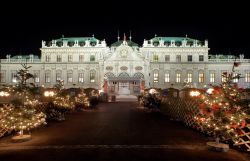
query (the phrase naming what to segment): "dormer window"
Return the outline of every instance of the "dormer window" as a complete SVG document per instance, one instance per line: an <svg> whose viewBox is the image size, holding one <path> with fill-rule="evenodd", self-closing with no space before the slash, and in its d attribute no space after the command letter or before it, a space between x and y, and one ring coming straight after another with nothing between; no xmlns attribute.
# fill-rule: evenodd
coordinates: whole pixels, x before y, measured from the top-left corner
<svg viewBox="0 0 250 161"><path fill-rule="evenodd" d="M96 42L91 42L90 44L91 46L95 46L96 44Z"/></svg>
<svg viewBox="0 0 250 161"><path fill-rule="evenodd" d="M155 46L158 46L159 44L159 42L153 42L154 47Z"/></svg>
<svg viewBox="0 0 250 161"><path fill-rule="evenodd" d="M79 42L79 44L78 42L79 46L83 47L84 45L85 47L85 42Z"/></svg>

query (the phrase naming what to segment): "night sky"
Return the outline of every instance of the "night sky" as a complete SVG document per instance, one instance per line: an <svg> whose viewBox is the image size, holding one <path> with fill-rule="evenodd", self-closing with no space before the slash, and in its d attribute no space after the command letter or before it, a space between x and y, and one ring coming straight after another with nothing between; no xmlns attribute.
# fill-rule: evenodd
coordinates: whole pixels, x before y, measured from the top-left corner
<svg viewBox="0 0 250 161"><path fill-rule="evenodd" d="M0 49L1 58L5 58L6 54L16 55L19 54L31 54L40 55L41 40L47 41L59 38L63 35L66 37L82 37L95 35L95 37L101 40L105 39L109 45L117 40L117 32L119 29L121 38L124 32L128 36L131 29L132 35L132 40L142 46L143 40L152 38L156 34L160 36L175 37L180 36L185 37L186 33L191 38L202 40L209 40L210 54L235 54L233 55L245 54L245 57L250 58L250 22L247 5L243 3L229 2L224 4L204 2L200 1L191 3L187 1L183 2L179 1L175 3L171 1L155 1L141 2L129 0L123 1L114 0L101 2L88 0L80 2L73 1L56 3L41 1L42 2L35 1L33 4L21 2L2 6L0 13L1 22L0 27L1 42Z"/></svg>

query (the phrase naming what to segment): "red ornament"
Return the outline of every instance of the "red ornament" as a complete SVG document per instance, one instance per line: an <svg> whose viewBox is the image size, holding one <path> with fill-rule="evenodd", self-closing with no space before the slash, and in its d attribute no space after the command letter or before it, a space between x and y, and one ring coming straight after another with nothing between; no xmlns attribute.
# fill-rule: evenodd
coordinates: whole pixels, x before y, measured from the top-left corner
<svg viewBox="0 0 250 161"><path fill-rule="evenodd" d="M201 103L200 105L199 103L199 108L202 109L203 109L207 106L206 105L205 103Z"/></svg>
<svg viewBox="0 0 250 161"><path fill-rule="evenodd" d="M244 128L246 125L245 119L243 122L242 120L241 128Z"/></svg>
<svg viewBox="0 0 250 161"><path fill-rule="evenodd" d="M230 125L230 127L235 129L239 126L238 125L234 123Z"/></svg>
<svg viewBox="0 0 250 161"><path fill-rule="evenodd" d="M214 87L214 89L212 93L215 95L220 95L222 93L222 89L219 87Z"/></svg>
<svg viewBox="0 0 250 161"><path fill-rule="evenodd" d="M220 109L220 106L216 103L212 105L212 109L216 111Z"/></svg>

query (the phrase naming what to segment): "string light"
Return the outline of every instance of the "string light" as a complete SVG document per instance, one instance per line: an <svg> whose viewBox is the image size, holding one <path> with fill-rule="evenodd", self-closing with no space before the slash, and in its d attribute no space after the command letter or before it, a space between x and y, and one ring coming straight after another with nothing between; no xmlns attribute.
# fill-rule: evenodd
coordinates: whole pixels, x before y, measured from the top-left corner
<svg viewBox="0 0 250 161"><path fill-rule="evenodd" d="M241 100L241 93L237 85L233 84L233 78L232 76L234 71L230 74L226 73L221 76L225 78L226 82L218 86L212 86L203 93L200 93L200 97L197 97L200 103L199 108L200 106L200 113L194 117L196 121L198 126L201 126L203 130L210 134L214 135L219 136L224 139L231 139L235 140L239 139L238 134L239 128L244 128L248 123L249 125L250 116L244 112L246 105L242 105Z"/></svg>

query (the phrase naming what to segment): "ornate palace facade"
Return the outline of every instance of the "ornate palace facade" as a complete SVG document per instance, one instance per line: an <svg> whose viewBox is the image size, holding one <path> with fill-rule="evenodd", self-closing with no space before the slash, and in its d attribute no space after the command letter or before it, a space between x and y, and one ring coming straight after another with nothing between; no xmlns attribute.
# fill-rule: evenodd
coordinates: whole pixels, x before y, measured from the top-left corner
<svg viewBox="0 0 250 161"><path fill-rule="evenodd" d="M22 68L21 63L27 63L31 66L30 71L35 77L33 81L36 85L50 87L56 84L57 80L64 80L64 84L66 88L75 87L91 87L101 89L109 93L122 94L138 94L142 89L150 87L167 88L171 87L181 89L187 84L194 87L201 88L209 84L220 84L223 80L221 76L223 72L231 72L234 60L242 64L234 70L238 73L242 74L243 78L234 80L240 86L246 88L250 88L250 60L241 55L237 57L230 55L208 55L209 49L207 41L201 41L185 37L155 37L149 40L144 40L142 47L132 41L125 38L114 43L110 47L106 44L105 40L101 41L93 37L82 37L66 38L62 38L46 42L42 40L41 54L41 58L33 55L25 55L13 56L7 55L6 58L1 60L1 84L7 84L14 85L17 81L15 76L18 70Z"/></svg>

